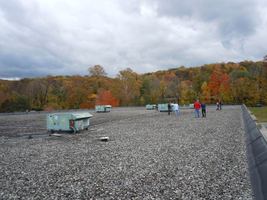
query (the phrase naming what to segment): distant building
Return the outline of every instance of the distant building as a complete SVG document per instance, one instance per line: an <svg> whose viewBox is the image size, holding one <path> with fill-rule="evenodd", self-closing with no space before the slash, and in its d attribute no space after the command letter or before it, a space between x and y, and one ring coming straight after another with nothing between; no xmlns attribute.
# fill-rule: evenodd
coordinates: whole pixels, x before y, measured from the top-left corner
<svg viewBox="0 0 267 200"><path fill-rule="evenodd" d="M267 55L265 55L263 59L264 62L267 62Z"/></svg>

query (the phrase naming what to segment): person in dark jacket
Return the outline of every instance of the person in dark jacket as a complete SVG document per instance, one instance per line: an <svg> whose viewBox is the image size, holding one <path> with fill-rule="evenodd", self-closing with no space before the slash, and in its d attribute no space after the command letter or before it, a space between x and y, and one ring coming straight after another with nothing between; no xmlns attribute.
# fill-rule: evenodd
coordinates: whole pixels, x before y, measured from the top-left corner
<svg viewBox="0 0 267 200"><path fill-rule="evenodd" d="M220 99L219 102L219 110L222 110L222 103Z"/></svg>
<svg viewBox="0 0 267 200"><path fill-rule="evenodd" d="M171 109L172 109L171 104L169 101L168 106L168 115L170 115Z"/></svg>
<svg viewBox="0 0 267 200"><path fill-rule="evenodd" d="M206 117L206 104L202 102L201 104L202 116L202 117Z"/></svg>

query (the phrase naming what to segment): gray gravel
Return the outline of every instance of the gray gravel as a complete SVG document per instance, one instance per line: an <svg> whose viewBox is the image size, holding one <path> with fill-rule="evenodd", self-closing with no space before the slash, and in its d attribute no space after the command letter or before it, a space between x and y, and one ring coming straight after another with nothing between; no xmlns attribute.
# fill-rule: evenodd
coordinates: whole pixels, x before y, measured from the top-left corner
<svg viewBox="0 0 267 200"><path fill-rule="evenodd" d="M151 199L251 199L251 188L248 177L243 125L240 106L232 106L224 107L222 111L215 111L215 107L208 107L207 118L194 119L192 110L183 110L179 118L154 111L147 111L143 108L124 108L116 109L109 113L93 113L92 125L89 130L75 135L64 134L59 137L52 136L42 137L34 137L30 139L15 136L37 132L45 132L45 114L26 115L0 116L1 135L0 140L0 199ZM109 142L104 142L98 139L103 136L109 137ZM16 123L20 123L14 128L3 128ZM29 128L25 130L19 129L22 125Z"/></svg>

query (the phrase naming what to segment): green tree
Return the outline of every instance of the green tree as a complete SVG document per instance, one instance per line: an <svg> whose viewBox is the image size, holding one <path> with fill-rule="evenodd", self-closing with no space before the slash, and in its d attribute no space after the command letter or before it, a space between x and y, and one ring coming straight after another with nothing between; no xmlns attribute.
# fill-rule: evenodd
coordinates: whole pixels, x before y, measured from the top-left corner
<svg viewBox="0 0 267 200"><path fill-rule="evenodd" d="M0 108L0 112L8 112L21 111L25 111L30 109L30 106L29 101L27 97L22 95L12 95L14 96L10 99L5 100L2 104Z"/></svg>

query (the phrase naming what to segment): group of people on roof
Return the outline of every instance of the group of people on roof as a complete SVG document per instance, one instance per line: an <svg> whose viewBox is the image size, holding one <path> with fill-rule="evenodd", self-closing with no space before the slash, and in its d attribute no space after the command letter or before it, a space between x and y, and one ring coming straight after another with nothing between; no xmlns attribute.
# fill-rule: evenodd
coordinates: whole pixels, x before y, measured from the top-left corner
<svg viewBox="0 0 267 200"><path fill-rule="evenodd" d="M200 103L199 100L196 100L194 104L195 113L195 117L198 118L200 117L200 108L202 112L202 117L206 117L206 104L204 102Z"/></svg>
<svg viewBox="0 0 267 200"><path fill-rule="evenodd" d="M198 101L200 100L196 100L194 103L194 108L195 118L200 118L200 108L201 110L202 117L206 117L206 104L203 102ZM179 115L179 107L178 103L171 104L173 103L169 102L168 105L168 115L170 115L170 112L173 110L174 111L176 116L178 117ZM222 103L219 99L219 101L217 101L216 106L216 110L222 110Z"/></svg>

